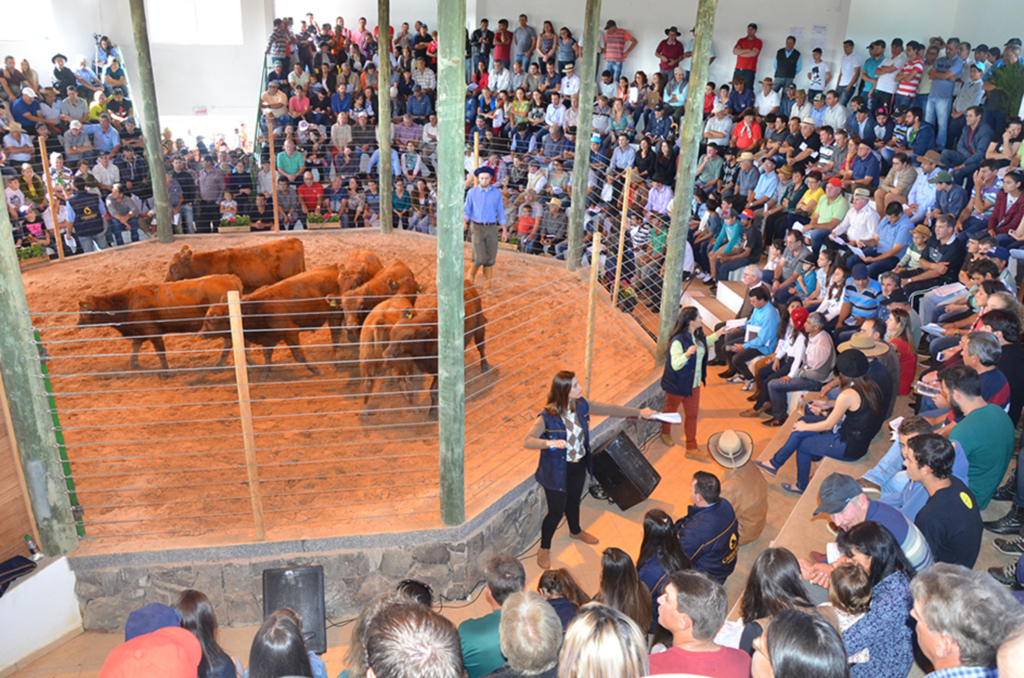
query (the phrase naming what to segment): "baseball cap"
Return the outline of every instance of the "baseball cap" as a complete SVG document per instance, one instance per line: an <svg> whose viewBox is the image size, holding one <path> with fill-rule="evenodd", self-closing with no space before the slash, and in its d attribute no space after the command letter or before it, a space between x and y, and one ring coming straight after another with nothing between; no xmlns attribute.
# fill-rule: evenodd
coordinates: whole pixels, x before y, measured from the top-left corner
<svg viewBox="0 0 1024 678"><path fill-rule="evenodd" d="M1007 262L1010 257L1008 249L1002 246L998 246L989 249L986 253L985 256L999 259Z"/></svg>
<svg viewBox="0 0 1024 678"><path fill-rule="evenodd" d="M851 273L854 280L864 280L869 278L867 265L861 263L853 266Z"/></svg>
<svg viewBox="0 0 1024 678"><path fill-rule="evenodd" d="M130 641L136 637L151 633L165 627L176 627L180 625L181 615L177 610L161 603L151 603L130 613L126 621L125 632L125 640Z"/></svg>
<svg viewBox="0 0 1024 678"><path fill-rule="evenodd" d="M797 88L795 84L793 83L788 83L786 87L787 90L794 90L794 92Z"/></svg>
<svg viewBox="0 0 1024 678"><path fill-rule="evenodd" d="M608 20L605 25L605 30L612 28L617 26L616 22L613 20Z"/></svg>
<svg viewBox="0 0 1024 678"><path fill-rule="evenodd" d="M745 209L740 213L740 218L748 220L752 220L755 216L753 211L749 209Z"/></svg>
<svg viewBox="0 0 1024 678"><path fill-rule="evenodd" d="M842 181L837 177L833 177L826 183L830 186L842 188Z"/></svg>
<svg viewBox="0 0 1024 678"><path fill-rule="evenodd" d="M23 88L21 92L22 96L26 96L32 98L38 98L38 94L31 88L27 87Z"/></svg>
<svg viewBox="0 0 1024 678"><path fill-rule="evenodd" d="M814 96L813 101L816 102L824 102L825 98L823 94L819 93Z"/></svg>
<svg viewBox="0 0 1024 678"><path fill-rule="evenodd" d="M1004 47L1009 46L1022 47L1022 40L1019 38L1012 38L1004 44Z"/></svg>
<svg viewBox="0 0 1024 678"><path fill-rule="evenodd" d="M931 179L929 179L929 183L934 184L942 183L953 184L953 177L949 172L945 171L940 171L936 176Z"/></svg>
<svg viewBox="0 0 1024 678"><path fill-rule="evenodd" d="M109 653L100 672L100 678L196 678L199 664L202 658L202 649L196 636L188 630L176 626L159 629L151 633L140 636L117 647Z"/></svg>
<svg viewBox="0 0 1024 678"><path fill-rule="evenodd" d="M862 487L850 476L838 473L833 473L823 480L819 490L820 503L813 515L817 515L825 513L830 515L840 513L846 507L850 500L863 493Z"/></svg>
<svg viewBox="0 0 1024 678"><path fill-rule="evenodd" d="M69 126L72 130L73 129L77 130L82 128L82 124L79 120L74 120L70 122Z"/></svg>

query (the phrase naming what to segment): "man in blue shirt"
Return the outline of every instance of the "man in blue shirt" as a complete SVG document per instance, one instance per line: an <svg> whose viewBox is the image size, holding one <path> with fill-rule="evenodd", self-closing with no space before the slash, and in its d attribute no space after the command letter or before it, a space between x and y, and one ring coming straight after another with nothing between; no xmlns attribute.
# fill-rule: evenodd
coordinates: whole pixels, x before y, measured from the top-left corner
<svg viewBox="0 0 1024 678"><path fill-rule="evenodd" d="M925 111L925 122L937 127L936 144L939 148L945 148L955 86L962 74L964 63L958 54L959 40L953 38L948 41L945 48L945 55L937 59L933 67L926 73L932 84Z"/></svg>
<svg viewBox="0 0 1024 678"><path fill-rule="evenodd" d="M691 561L694 570L703 572L722 585L735 569L739 542L738 527L734 509L728 501L720 496L721 490L720 480L712 474L704 471L697 471L691 484L691 500L693 504L688 507L687 515L676 522L675 527L682 549Z"/></svg>
<svg viewBox="0 0 1024 678"><path fill-rule="evenodd" d="M726 106L729 112L734 118L736 122L740 121L745 110L754 106L754 93L747 88L747 81L738 76L733 83L733 89L729 95Z"/></svg>
<svg viewBox="0 0 1024 678"><path fill-rule="evenodd" d="M105 113L100 115L99 124L94 124L84 125L82 129L93 137L93 146L94 150L101 153L116 154L120 149L120 136L117 130L111 126L109 116Z"/></svg>
<svg viewBox="0 0 1024 678"><path fill-rule="evenodd" d="M489 166L482 166L474 172L479 184L468 191L464 208L464 217L471 234L473 263L469 273L469 278L474 284L478 270L482 267L487 289L491 290L491 281L498 248L498 226L502 226L502 241L507 240L506 215L503 197L500 190L493 186L494 172Z"/></svg>
<svg viewBox="0 0 1024 678"><path fill-rule="evenodd" d="M883 292L880 283L869 278L867 266L863 264L853 266L851 276L845 283L843 295L843 303L836 324L836 332L841 331L845 324L860 326L866 318L876 317ZM849 319L851 323L845 323Z"/></svg>
<svg viewBox="0 0 1024 678"><path fill-rule="evenodd" d="M21 92L21 97L15 99L11 105L11 112L15 121L22 125L25 129L33 130L38 122L46 122L45 118L42 116L40 104L35 91L29 87L25 87Z"/></svg>
<svg viewBox="0 0 1024 678"><path fill-rule="evenodd" d="M866 263L870 279L877 279L881 274L894 268L903 254L903 250L911 244L911 230L913 226L910 219L903 214L903 204L893 200L885 209L885 216L879 220L875 237L863 242L864 257L851 256L849 263Z"/></svg>
<svg viewBox="0 0 1024 678"><path fill-rule="evenodd" d="M771 301L770 289L765 286L750 290L749 295L753 311L747 323L747 332L750 339L741 344L734 344L726 349L734 354L730 359L730 370L720 375L729 378L729 383L747 382L752 385L754 378L747 364L752 360L771 354L775 350L780 319L779 313Z"/></svg>
<svg viewBox="0 0 1024 678"><path fill-rule="evenodd" d="M853 160L850 178L843 182L844 188L852 190L858 187L866 187L877 188L881 171L880 161L873 151L869 142L861 140L856 150L857 157Z"/></svg>
<svg viewBox="0 0 1024 678"><path fill-rule="evenodd" d="M429 98L423 94L421 85L415 85L413 89L413 96L409 97L406 103L408 113L413 116L415 122L419 124L424 124L427 120L431 112L431 103Z"/></svg>

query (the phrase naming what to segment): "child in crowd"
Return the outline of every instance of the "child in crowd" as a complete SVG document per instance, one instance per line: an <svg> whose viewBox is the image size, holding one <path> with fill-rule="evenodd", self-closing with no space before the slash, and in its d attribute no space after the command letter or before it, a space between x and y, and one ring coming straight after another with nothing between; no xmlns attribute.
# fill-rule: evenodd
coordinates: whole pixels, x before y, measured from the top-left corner
<svg viewBox="0 0 1024 678"><path fill-rule="evenodd" d="M233 198L231 191L225 191L222 200L219 204L221 213L220 220L234 221L237 214L237 203Z"/></svg>
<svg viewBox="0 0 1024 678"><path fill-rule="evenodd" d="M843 303L845 282L851 273L850 269L844 266L837 266L834 270L829 283L825 290L824 297L816 310L826 318L826 329L830 330L834 328Z"/></svg>
<svg viewBox="0 0 1024 678"><path fill-rule="evenodd" d="M770 283L773 279L776 268L782 264L782 257L785 247L785 242L781 239L776 239L770 244L767 263L763 266L763 278L766 283Z"/></svg>
<svg viewBox="0 0 1024 678"><path fill-rule="evenodd" d="M791 292L795 294L800 300L805 300L813 298L819 293L818 278L818 273L811 255L807 255L801 260L802 271L802 275L797 279L795 287L791 288Z"/></svg>
<svg viewBox="0 0 1024 678"><path fill-rule="evenodd" d="M860 565L852 562L845 562L836 566L830 577L829 602L823 603L820 607L833 607L839 619L841 633L844 633L866 614L871 608L872 590L869 575ZM849 663L866 663L870 661L869 648L865 648L852 656L848 657Z"/></svg>
<svg viewBox="0 0 1024 678"><path fill-rule="evenodd" d="M911 231L912 237L912 242L898 262L894 270L898 274L904 271L917 270L923 253L931 236L931 231L927 226L919 225Z"/></svg>

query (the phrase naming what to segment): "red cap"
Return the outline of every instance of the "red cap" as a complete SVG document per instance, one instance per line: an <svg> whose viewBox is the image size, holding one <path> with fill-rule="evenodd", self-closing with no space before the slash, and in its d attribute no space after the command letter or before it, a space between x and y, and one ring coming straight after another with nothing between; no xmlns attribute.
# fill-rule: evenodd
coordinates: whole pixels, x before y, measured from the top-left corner
<svg viewBox="0 0 1024 678"><path fill-rule="evenodd" d="M791 314L790 314L793 325L798 330L804 330L806 321L809 316L809 312L808 309L802 306L798 306L792 310Z"/></svg>
<svg viewBox="0 0 1024 678"><path fill-rule="evenodd" d="M842 188L842 181L837 177L833 177L828 181L828 185L830 185L836 187Z"/></svg>
<svg viewBox="0 0 1024 678"><path fill-rule="evenodd" d="M100 678L196 678L198 665L202 658L202 649L197 639L190 631L177 627L165 627L151 633L139 636L117 647L110 652L100 672Z"/></svg>
<svg viewBox="0 0 1024 678"><path fill-rule="evenodd" d="M744 209L740 216L744 219L753 220L755 215L753 211L749 209Z"/></svg>

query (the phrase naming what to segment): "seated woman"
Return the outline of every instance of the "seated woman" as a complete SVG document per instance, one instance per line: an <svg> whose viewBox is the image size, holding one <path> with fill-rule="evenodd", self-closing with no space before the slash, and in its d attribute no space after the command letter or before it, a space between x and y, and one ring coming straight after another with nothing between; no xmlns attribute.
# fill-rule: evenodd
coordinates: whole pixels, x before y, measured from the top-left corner
<svg viewBox="0 0 1024 678"><path fill-rule="evenodd" d="M601 561L602 567L600 589L594 597L594 601L615 609L636 623L641 630L651 629L653 617L653 601L650 590L640 579L632 559L621 549L611 547L604 550Z"/></svg>
<svg viewBox="0 0 1024 678"><path fill-rule="evenodd" d="M851 561L861 566L868 574L872 592L870 610L842 634L848 656L854 656L867 648L869 658L867 662L852 664L850 678L905 678L914 663L912 630L908 621L913 602L910 590L910 580L917 574L890 532L874 521L866 521L840 533L836 543L843 556L839 562Z"/></svg>
<svg viewBox="0 0 1024 678"><path fill-rule="evenodd" d="M770 678L792 676L813 676L817 678L846 678L850 676L843 640L839 632L819 616L795 609L785 609L773 618L763 636L755 639L751 670L752 678Z"/></svg>
<svg viewBox="0 0 1024 678"><path fill-rule="evenodd" d="M564 632L576 616L580 608L591 601L590 597L580 588L567 569L546 570L541 576L537 586L538 593L553 607L561 622Z"/></svg>
<svg viewBox="0 0 1024 678"><path fill-rule="evenodd" d="M671 516L659 509L654 509L647 512L644 519L644 535L637 560L639 577L652 594L652 609L657 609L654 604L662 593L669 576L672 572L691 569L691 562L682 549ZM657 627L657 619L654 615L649 632L654 633Z"/></svg>
<svg viewBox="0 0 1024 678"><path fill-rule="evenodd" d="M766 363L756 371L756 382L759 386L758 391L753 397L754 407L741 413L741 417L757 417L768 407L768 382L796 371L800 366L807 343L805 324L809 313L796 298L788 304L786 313L781 314L776 347L774 354L763 359L757 364Z"/></svg>
<svg viewBox="0 0 1024 678"><path fill-rule="evenodd" d="M933 338L929 345L929 351L933 360L936 364L948 361L959 352L958 346L961 342L961 338L971 332L980 330L984 314L990 307L1005 310L1015 309L1016 302L1012 294L1008 292L1002 282L997 280L984 280L973 294L973 306L977 308L977 312L959 321L951 323L944 328L944 336ZM944 353L942 362L938 359L940 355ZM950 364L959 362L958 358Z"/></svg>
<svg viewBox="0 0 1024 678"><path fill-rule="evenodd" d="M1010 249L1019 249L1024 247L1024 200L1021 200L1021 194L1024 187L1024 174L1019 169L1007 173L1003 178L1002 190L997 196L992 215L989 220L988 231L991 235L995 236L1000 246Z"/></svg>
<svg viewBox="0 0 1024 678"><path fill-rule="evenodd" d="M826 608L815 608L809 599L802 580L800 564L792 552L783 548L768 548L760 553L752 565L746 586L741 598L741 608L744 625L738 648L752 655L755 651L753 641L761 636L773 618L784 610L798 610L821 617L838 630L840 621L834 611Z"/></svg>
<svg viewBox="0 0 1024 678"><path fill-rule="evenodd" d="M898 395L909 395L916 375L918 361L911 332L911 322L909 312L902 308L894 308L886 321L888 341L896 349L900 363L900 377Z"/></svg>
<svg viewBox="0 0 1024 678"><path fill-rule="evenodd" d="M845 460L858 460L866 454L871 440L881 427L883 421L882 394L877 384L867 375L869 362L865 354L853 348L839 354L836 361L840 384L840 393L834 402L824 403L818 400L806 406L808 413L797 422L787 441L769 462L754 462L773 477L793 454L797 454L797 484L783 483L781 487L791 493L802 494L808 486L812 461L819 461L825 456Z"/></svg>

